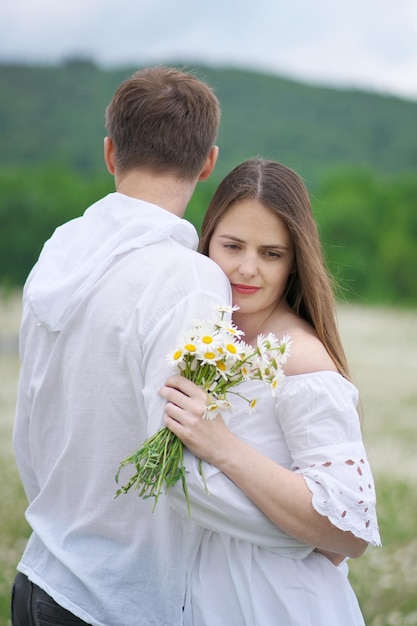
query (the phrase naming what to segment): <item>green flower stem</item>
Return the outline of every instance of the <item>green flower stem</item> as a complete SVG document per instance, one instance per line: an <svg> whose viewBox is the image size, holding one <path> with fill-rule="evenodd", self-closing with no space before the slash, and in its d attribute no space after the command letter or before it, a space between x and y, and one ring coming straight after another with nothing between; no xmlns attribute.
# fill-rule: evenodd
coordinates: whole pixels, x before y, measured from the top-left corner
<svg viewBox="0 0 417 626"><path fill-rule="evenodd" d="M186 483L186 471L183 461L183 443L165 426L144 442L144 444L121 462L115 477L116 482L119 482L120 473L123 468L131 464L135 466L136 472L127 482L117 490L115 498L123 493L125 494L132 488L138 489L138 497L148 498L152 497L155 499L153 510L154 511L160 495L180 479L187 502L187 508L190 516L190 508L189 495Z"/></svg>

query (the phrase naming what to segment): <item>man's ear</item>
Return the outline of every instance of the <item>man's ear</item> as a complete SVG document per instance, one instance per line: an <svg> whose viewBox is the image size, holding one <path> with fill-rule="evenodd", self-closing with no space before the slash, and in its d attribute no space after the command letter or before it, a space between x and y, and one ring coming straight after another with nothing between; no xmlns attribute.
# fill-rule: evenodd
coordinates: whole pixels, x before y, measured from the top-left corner
<svg viewBox="0 0 417 626"><path fill-rule="evenodd" d="M216 164L219 152L218 146L213 146L210 152L202 171L201 171L198 181L204 181L210 176L214 169Z"/></svg>
<svg viewBox="0 0 417 626"><path fill-rule="evenodd" d="M110 174L114 175L115 171L114 158L114 145L110 137L105 137L104 142L104 160L107 168Z"/></svg>

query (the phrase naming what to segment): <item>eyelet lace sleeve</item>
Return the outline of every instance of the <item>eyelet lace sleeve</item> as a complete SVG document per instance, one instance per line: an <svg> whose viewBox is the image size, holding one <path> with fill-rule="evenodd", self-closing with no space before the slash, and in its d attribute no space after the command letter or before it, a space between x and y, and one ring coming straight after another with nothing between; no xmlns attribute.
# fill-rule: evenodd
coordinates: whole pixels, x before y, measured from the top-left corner
<svg viewBox="0 0 417 626"><path fill-rule="evenodd" d="M278 415L292 459L292 470L302 474L312 494L312 504L316 511L328 517L333 525L343 530L348 531L374 545L381 545L376 514L376 496L373 478L362 439L359 419L356 408L358 399L358 390L340 375L332 372L319 373L290 377L286 380L285 388L277 403Z"/></svg>

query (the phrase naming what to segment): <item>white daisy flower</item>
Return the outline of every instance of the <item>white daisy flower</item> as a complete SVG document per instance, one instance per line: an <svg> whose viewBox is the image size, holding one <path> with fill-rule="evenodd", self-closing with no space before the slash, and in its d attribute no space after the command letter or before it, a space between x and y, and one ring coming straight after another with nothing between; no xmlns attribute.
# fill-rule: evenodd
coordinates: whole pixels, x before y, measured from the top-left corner
<svg viewBox="0 0 417 626"><path fill-rule="evenodd" d="M172 366L177 366L182 364L184 360L184 356L185 356L183 349L180 347L176 349L169 352L167 356L167 362Z"/></svg>
<svg viewBox="0 0 417 626"><path fill-rule="evenodd" d="M245 380L261 380L270 386L272 394L276 394L284 378L284 373L281 366L286 360L290 352L291 338L286 334L280 341L271 333L259 336L255 348L244 342L241 338L244 334L232 323L231 314L239 308L235 306L224 305L217 308L217 315L215 320L195 320L191 330L183 334L178 346L169 352L166 358L169 364L175 367L177 372L195 383L209 394L209 401L203 412L204 419L214 419L218 413L233 408L227 397L228 391L243 398L248 404L249 412L255 411L258 400L244 397L239 392L231 390ZM156 506L159 495L181 478L187 503L189 505L188 495L186 487L186 470L182 460L182 448L172 431L165 427L158 431L130 456L121 462L117 478L122 467L131 463L135 465L136 473L127 484L117 491L117 495L125 493L134 485L141 497L154 497ZM143 463L142 459L148 459L150 451L154 461L151 468L148 463Z"/></svg>
<svg viewBox="0 0 417 626"><path fill-rule="evenodd" d="M236 311L239 310L240 307L236 305L231 306L229 305L218 305L216 308L219 313L227 314L231 314Z"/></svg>

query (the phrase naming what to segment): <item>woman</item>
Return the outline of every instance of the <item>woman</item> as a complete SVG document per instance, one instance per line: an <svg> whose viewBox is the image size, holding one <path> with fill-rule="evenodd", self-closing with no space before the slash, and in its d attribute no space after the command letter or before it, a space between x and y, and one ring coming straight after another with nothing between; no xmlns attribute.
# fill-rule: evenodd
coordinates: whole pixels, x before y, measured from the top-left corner
<svg viewBox="0 0 417 626"><path fill-rule="evenodd" d="M239 307L232 321L245 333L245 342L255 345L258 334L291 335L291 353L285 367L285 380L275 399L261 383L249 382L242 385L245 396L263 395L255 413L248 415L246 406L233 397L234 412L210 421L201 419L201 407L208 401L205 393L191 382L175 375L160 392L166 399L166 424L196 457L202 460L210 498L218 498L220 472L231 480L232 489L239 488L279 530L284 540L277 548L256 539L251 542L240 528L230 529L200 515L200 504L196 504L196 520L200 525L191 569L184 623L196 626L273 626L355 626L364 624L357 600L348 581L346 557L360 557L368 544L380 545L376 516L374 483L364 450L357 411L358 391L350 381L348 367L335 320L335 306L331 283L326 271L319 238L306 188L296 173L281 164L260 159L252 159L238 166L222 181L211 202L202 227L201 250L220 265L232 285L233 303ZM191 483L199 480L195 462L190 455L186 456L191 499L195 491ZM179 487L170 491L173 505L187 513Z"/></svg>

